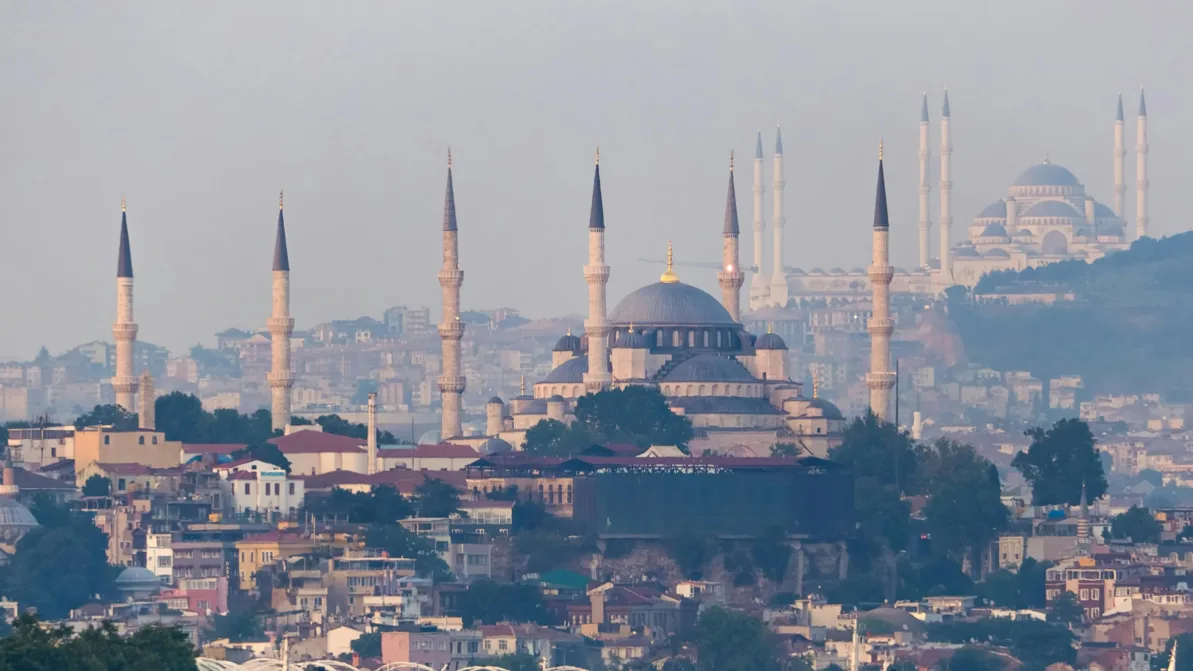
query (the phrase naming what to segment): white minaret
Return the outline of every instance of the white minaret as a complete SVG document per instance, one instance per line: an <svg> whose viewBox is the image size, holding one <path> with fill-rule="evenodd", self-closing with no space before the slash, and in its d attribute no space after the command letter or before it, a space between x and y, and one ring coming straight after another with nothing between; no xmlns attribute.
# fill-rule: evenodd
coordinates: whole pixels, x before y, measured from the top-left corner
<svg viewBox="0 0 1193 671"><path fill-rule="evenodd" d="M744 282L744 275L740 268L739 251L739 227L734 180L734 159L731 151L728 188L723 235L723 256L722 271L717 275L722 291L722 303L735 322L740 322L741 317L740 302L740 289Z"/></svg>
<svg viewBox="0 0 1193 671"><path fill-rule="evenodd" d="M940 277L942 288L952 286L951 249L951 228L953 220L951 205L952 182L951 177L951 157L952 151L949 101L946 88L944 97L940 127L941 138L940 159Z"/></svg>
<svg viewBox="0 0 1193 671"><path fill-rule="evenodd" d="M450 149L448 155L448 169L443 222L443 264L438 276L442 291L442 320L438 327L442 345L442 373L438 379L442 404L441 427L441 440L461 436L461 398L466 386L466 379L462 376L461 355L461 342L465 326L460 319L460 289L464 276L458 261L458 233L452 174L452 163Z"/></svg>
<svg viewBox="0 0 1193 671"><path fill-rule="evenodd" d="M144 369L139 384L138 411L138 428L145 430L155 430L155 402L156 398L153 380L148 369Z"/></svg>
<svg viewBox="0 0 1193 671"><path fill-rule="evenodd" d="M273 430L284 430L291 418L291 391L294 379L290 363L290 340L294 324L290 314L290 269L284 221L284 200L279 194L279 210L272 273L272 303L271 316L267 323L271 336L271 370L268 376L271 394L271 419Z"/></svg>
<svg viewBox="0 0 1193 671"><path fill-rule="evenodd" d="M1137 156L1137 186L1136 239L1148 236L1149 221L1148 210L1148 189L1149 183L1147 165L1148 144L1147 135L1147 112L1144 92L1141 87L1138 118L1136 146Z"/></svg>
<svg viewBox="0 0 1193 671"><path fill-rule="evenodd" d="M367 457L368 461L367 468L368 474L372 475L377 472L377 437L376 414L376 393L369 393L367 404L368 412L367 427L368 433L366 445L367 445Z"/></svg>
<svg viewBox="0 0 1193 671"><path fill-rule="evenodd" d="M125 202L122 197L122 216L118 255L118 269L116 282L117 294L117 314L113 329L116 352L115 363L115 375L112 380L112 386L115 393L116 403L130 413L137 410L136 399L138 388L138 381L134 374L134 353L138 326L134 320L133 289L133 274Z"/></svg>
<svg viewBox="0 0 1193 671"><path fill-rule="evenodd" d="M1122 97L1121 92L1118 97L1116 118L1114 126L1114 212L1117 217L1124 218L1125 193L1126 189L1124 164L1125 160L1124 119Z"/></svg>
<svg viewBox="0 0 1193 671"><path fill-rule="evenodd" d="M605 262L605 229L599 167L599 148L596 153L593 189L588 232L589 252L588 263L584 268L584 275L588 286L589 300L589 314L584 326L588 337L588 368L583 377L586 390L590 393L608 389L612 381L609 359L609 341L610 329L606 316L606 287L609 276L609 268Z"/></svg>
<svg viewBox="0 0 1193 671"><path fill-rule="evenodd" d="M777 129L775 153L773 160L773 239L773 258L772 279L770 291L770 303L779 306L785 306L788 298L788 288L784 269L783 254L783 230L785 223L783 204L783 197L785 182L783 178L783 151L781 135L781 130Z"/></svg>
<svg viewBox="0 0 1193 671"><path fill-rule="evenodd" d="M753 206L753 263L754 267L751 290L751 297L756 298L758 302L752 301L752 307L762 306L769 291L769 284L764 269L765 225L763 217L763 198L764 190L762 137L759 129L757 134L754 164Z"/></svg>
<svg viewBox="0 0 1193 671"><path fill-rule="evenodd" d="M890 395L895 383L895 375L890 369L890 338L893 331L893 321L890 316L889 288L893 275L893 270L889 263L889 223L882 155L882 145L880 141L879 150L879 165L874 219L872 233L872 263L868 271L872 292L872 314L868 324L871 340L871 358L867 384L870 390L870 409L879 419L888 420L890 416Z"/></svg>
<svg viewBox="0 0 1193 671"><path fill-rule="evenodd" d="M930 194L930 163L928 103L925 91L922 101L919 142L919 187L918 192L919 214L919 262L921 268L926 269L931 267L930 246L930 230L931 226L929 198Z"/></svg>

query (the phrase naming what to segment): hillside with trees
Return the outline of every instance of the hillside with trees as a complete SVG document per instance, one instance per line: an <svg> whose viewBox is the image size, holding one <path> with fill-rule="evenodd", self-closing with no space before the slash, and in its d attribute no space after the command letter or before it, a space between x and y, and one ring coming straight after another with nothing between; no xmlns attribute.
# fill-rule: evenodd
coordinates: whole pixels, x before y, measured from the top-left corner
<svg viewBox="0 0 1193 671"><path fill-rule="evenodd" d="M1174 401L1193 399L1193 351L1186 345L1193 328L1193 232L1156 240L1148 238L1135 242L1130 249L1090 263L1071 261L1016 272L1000 271L985 276L971 292L955 287L948 292L947 307L972 362L1000 370L1025 370L1042 379L1071 374L1081 375L1089 394L1159 392ZM1016 293L1072 293L1073 300L1044 304L1011 305L998 295Z"/></svg>

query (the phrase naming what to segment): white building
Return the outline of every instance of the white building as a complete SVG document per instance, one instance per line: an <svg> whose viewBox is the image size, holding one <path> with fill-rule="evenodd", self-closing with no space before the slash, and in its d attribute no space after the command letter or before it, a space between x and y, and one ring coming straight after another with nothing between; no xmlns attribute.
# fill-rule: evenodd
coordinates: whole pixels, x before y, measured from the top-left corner
<svg viewBox="0 0 1193 671"><path fill-rule="evenodd" d="M305 492L303 478L293 477L277 466L269 466L274 470L244 470L233 473L227 477L226 481L229 487L235 511L247 513L289 515L295 513L302 503Z"/></svg>
<svg viewBox="0 0 1193 671"><path fill-rule="evenodd" d="M172 535L168 533L164 534L148 534L146 538L146 568L157 576L162 583L169 585L173 584L173 560Z"/></svg>

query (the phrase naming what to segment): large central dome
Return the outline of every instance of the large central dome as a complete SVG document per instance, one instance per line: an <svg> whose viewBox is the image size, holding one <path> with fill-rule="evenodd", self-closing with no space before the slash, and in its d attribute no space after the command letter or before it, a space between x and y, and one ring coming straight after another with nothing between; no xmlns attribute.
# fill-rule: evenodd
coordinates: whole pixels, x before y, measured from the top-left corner
<svg viewBox="0 0 1193 671"><path fill-rule="evenodd" d="M720 302L705 292L693 286L677 282L658 282L641 288L626 296L611 313L610 320L615 326L702 326L706 325L723 326L736 324Z"/></svg>
<svg viewBox="0 0 1193 671"><path fill-rule="evenodd" d="M1040 185L1055 186L1080 186L1080 183L1072 172L1062 166L1046 162L1032 166L1022 173L1014 182L1012 186L1036 186Z"/></svg>

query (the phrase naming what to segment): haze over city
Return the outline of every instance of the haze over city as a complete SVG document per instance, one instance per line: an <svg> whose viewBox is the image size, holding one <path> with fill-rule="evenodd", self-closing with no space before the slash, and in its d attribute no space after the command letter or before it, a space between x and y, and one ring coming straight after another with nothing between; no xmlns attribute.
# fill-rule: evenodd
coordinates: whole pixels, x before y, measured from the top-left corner
<svg viewBox="0 0 1193 671"><path fill-rule="evenodd" d="M787 259L795 266L860 266L868 259L875 145L885 137L894 266L915 267L916 137L921 92L926 91L934 124L947 85L953 108L954 215L963 222L1044 152L1076 172L1093 195L1106 202L1111 192L1111 125L1118 91L1133 119L1140 85L1148 86L1151 127L1152 236L1182 231L1180 185L1193 177L1185 157L1193 137L1182 121L1193 100L1183 80L1193 60L1182 35L1193 11L1184 2L770 3L732 6L682 2L572 4L300 3L4 3L0 8L0 186L7 257L0 274L10 319L37 326L5 329L0 354L17 359L108 335L114 307L110 288L122 193L128 198L140 338L180 350L226 326L261 325L269 311L269 267L277 191L285 188L293 275L293 313L300 325L381 310L395 303L434 306L446 150L455 154L464 306L515 304L527 316L583 312L583 264L593 149L601 146L609 233L610 301L657 276L662 267L638 262L639 257L662 259L667 239L675 240L677 260L717 262L727 154L748 158L759 127L769 150L780 124L787 152ZM680 268L683 280L713 292L717 283L711 270ZM749 184L742 182L742 220L750 220ZM743 251L751 249L749 226L743 225Z"/></svg>

